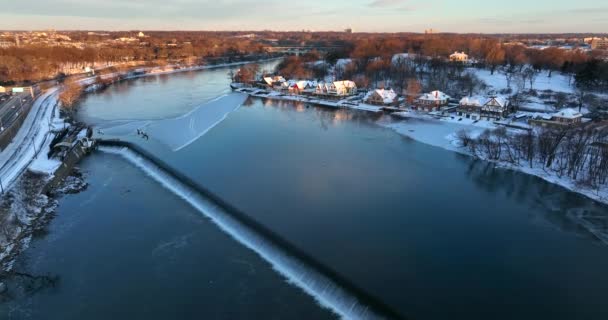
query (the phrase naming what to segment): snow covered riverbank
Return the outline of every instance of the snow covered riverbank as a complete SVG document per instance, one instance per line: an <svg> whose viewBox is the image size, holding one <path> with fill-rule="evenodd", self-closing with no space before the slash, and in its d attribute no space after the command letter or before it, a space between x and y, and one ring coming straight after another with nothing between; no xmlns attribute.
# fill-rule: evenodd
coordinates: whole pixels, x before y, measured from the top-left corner
<svg viewBox="0 0 608 320"><path fill-rule="evenodd" d="M459 131L464 130L468 131L470 136L474 137L478 136L487 129L497 128L488 122L475 124L461 124L447 119L437 120L424 115L412 113L410 117L395 121L379 121L380 125L393 130L400 134L426 144L452 151L472 156L466 148L462 147L457 135ZM528 166L517 166L503 162L493 162L499 167L511 170L514 170L533 175L543 179L551 183L559 185L569 190L586 196L601 203L608 204L608 186L604 186L598 190L592 189L578 184L568 177L560 177L554 172L543 170L542 164L534 165L532 169ZM608 236L605 241L608 245Z"/></svg>

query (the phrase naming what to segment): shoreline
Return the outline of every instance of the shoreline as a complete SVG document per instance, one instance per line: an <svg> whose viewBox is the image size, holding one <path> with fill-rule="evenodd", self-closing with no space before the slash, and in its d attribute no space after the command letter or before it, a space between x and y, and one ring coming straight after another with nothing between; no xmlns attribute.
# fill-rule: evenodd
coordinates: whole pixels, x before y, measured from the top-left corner
<svg viewBox="0 0 608 320"><path fill-rule="evenodd" d="M486 128L469 125L462 125L434 119L426 119L414 116L406 120L399 120L398 122L378 123L381 126L392 130L402 135L419 142L446 150L459 153L473 158L474 159L488 162L493 164L502 169L511 170L530 175L535 176L549 183L554 184L603 204L608 206L608 187L605 186L598 191L578 186L575 182L568 178L561 178L555 174L544 170L540 167L519 166L499 161L485 159L474 156L461 147L458 140L455 135L459 130L468 129L472 132L486 130ZM442 131L429 137L422 136L429 133L428 130L422 134L418 134L419 130L429 129L432 126L440 126L451 129L450 132ZM415 123L407 123L411 121ZM608 245L608 238L606 242Z"/></svg>
<svg viewBox="0 0 608 320"><path fill-rule="evenodd" d="M377 113L382 112L383 106L377 106L366 104L359 104L349 103L347 98L335 101L330 101L312 97L306 97L298 95L289 95L277 94L273 91L267 94L260 93L260 91L264 92L266 90L250 88L235 89L234 92L240 92L248 94L250 97L268 99L278 101L285 101L306 103L322 107L343 108ZM253 90L253 93L248 91Z"/></svg>
<svg viewBox="0 0 608 320"><path fill-rule="evenodd" d="M235 62L218 64L196 65L188 67L183 68L179 68L157 72L147 72L143 74L139 75L134 75L125 77L124 80L141 78L149 76L160 75L166 75L175 73L206 70L210 69L231 67L254 63L260 63L283 59L285 57L276 57L274 58L263 59L255 60L251 60ZM171 66L166 66L162 67L160 66L145 68L148 71L161 70L165 68L170 68L178 66L176 64ZM127 74L134 70L139 69L134 67L125 73Z"/></svg>

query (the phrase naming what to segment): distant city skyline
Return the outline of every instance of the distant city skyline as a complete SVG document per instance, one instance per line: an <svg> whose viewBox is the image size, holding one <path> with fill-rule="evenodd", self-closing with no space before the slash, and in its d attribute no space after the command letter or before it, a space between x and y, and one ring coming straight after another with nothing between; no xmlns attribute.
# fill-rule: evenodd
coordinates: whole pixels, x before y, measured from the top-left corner
<svg viewBox="0 0 608 320"><path fill-rule="evenodd" d="M372 0L332 1L310 0L300 2L273 0L246 1L242 0L83 0L23 0L4 3L0 15L0 30L39 30L43 29L76 30L215 30L335 31L353 27L355 32L420 32L432 28L440 32L481 33L547 33L586 32L603 33L608 32L608 5L601 5L598 0L559 1L543 0L531 1L527 0L495 1L472 0L456 2L445 0Z"/></svg>

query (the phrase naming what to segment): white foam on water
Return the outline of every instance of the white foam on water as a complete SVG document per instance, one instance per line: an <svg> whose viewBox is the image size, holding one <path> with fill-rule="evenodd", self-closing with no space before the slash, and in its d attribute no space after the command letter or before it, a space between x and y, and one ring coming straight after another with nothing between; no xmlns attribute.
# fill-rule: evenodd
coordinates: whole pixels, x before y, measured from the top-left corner
<svg viewBox="0 0 608 320"><path fill-rule="evenodd" d="M321 274L298 259L292 256L255 231L234 218L222 208L217 205L171 175L141 155L126 147L114 147L100 146L99 150L107 153L120 155L172 192L186 201L234 239L255 252L261 257L272 265L273 269L285 277L292 284L298 287L315 299L319 305L334 312L344 319L380 319L384 318L362 303L356 297L327 276Z"/></svg>

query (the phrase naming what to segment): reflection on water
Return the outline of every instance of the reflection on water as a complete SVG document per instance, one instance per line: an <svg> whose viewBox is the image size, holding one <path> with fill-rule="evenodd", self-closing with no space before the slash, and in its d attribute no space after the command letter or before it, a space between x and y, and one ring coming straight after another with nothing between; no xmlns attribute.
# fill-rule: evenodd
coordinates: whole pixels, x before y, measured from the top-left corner
<svg viewBox="0 0 608 320"><path fill-rule="evenodd" d="M548 183L537 177L520 173L499 167L492 163L478 160L471 160L468 156L460 155L458 157L468 164L467 174L478 186L490 192L501 192L514 201L530 206L530 212L538 214L529 218L542 222L549 223L559 230L565 232L573 233L593 240L604 245L608 245L608 210L607 206L573 193L557 185Z"/></svg>
<svg viewBox="0 0 608 320"><path fill-rule="evenodd" d="M240 67L220 68L155 75L124 81L115 84L102 91L86 95L79 105L78 119L89 124L102 125L109 121L157 120L178 117L187 113L199 106L229 92L230 79L227 75L230 70L235 70ZM273 69L280 61L263 62L261 66L265 69Z"/></svg>

